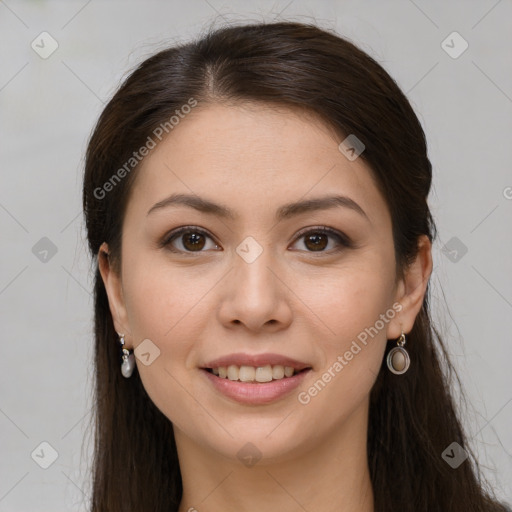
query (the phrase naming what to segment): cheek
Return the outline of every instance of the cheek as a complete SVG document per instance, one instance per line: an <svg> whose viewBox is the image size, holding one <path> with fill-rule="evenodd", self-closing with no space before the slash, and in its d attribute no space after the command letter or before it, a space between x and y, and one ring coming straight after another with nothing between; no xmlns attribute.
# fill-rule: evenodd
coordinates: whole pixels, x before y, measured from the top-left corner
<svg viewBox="0 0 512 512"><path fill-rule="evenodd" d="M163 344L168 344L169 340L176 337L174 333L185 325L208 288L208 283L202 278L194 277L194 268L184 268L174 267L163 258L149 258L142 255L137 261L127 262L125 276L123 277L126 307L128 318L136 343L141 339L152 336Z"/></svg>
<svg viewBox="0 0 512 512"><path fill-rule="evenodd" d="M185 271L178 269L171 269L169 265L153 262L149 264L141 258L136 264L128 265L124 282L125 300L128 319L135 347L148 338L155 347L151 348L159 355L147 366L142 358L136 360L137 369L145 389L152 401L161 412L180 428L184 428L188 421L187 416L192 414L200 416L202 412L199 408L191 412L195 404L184 390L188 387L187 366L187 359L204 330L198 321L198 315L206 316L204 309L204 303L201 299L207 291L207 283L196 281Z"/></svg>
<svg viewBox="0 0 512 512"><path fill-rule="evenodd" d="M126 262L126 270L123 277L123 286L127 315L133 342L136 348L143 340L150 339L156 346L160 355L151 366L145 366L138 358L137 365L145 386L160 394L173 383L167 371L178 376L191 368L190 356L196 349L197 341L204 337L207 323L212 315L208 292L212 290L217 280L213 274L208 275L194 267L173 266L163 258L156 258L141 254ZM155 382L161 379L168 380L161 382L161 387L156 386ZM179 385L175 390L178 395Z"/></svg>
<svg viewBox="0 0 512 512"><path fill-rule="evenodd" d="M388 323L397 314L391 306L388 279L383 280L381 276L386 274L368 271L363 274L356 272L352 274L347 273L332 281L329 294L325 289L310 298L316 303L310 305L329 329L322 329L330 334L317 337L319 358L322 362L321 366L310 381L298 391L297 400L303 409L304 428L314 428L318 418L322 418L323 426L326 430L335 429L367 401L368 396L380 370L386 344L386 331Z"/></svg>
<svg viewBox="0 0 512 512"><path fill-rule="evenodd" d="M391 308L394 295L394 255L368 250L352 258L348 258L339 267L326 269L308 277L303 276L296 280L296 284L299 288L298 295L305 298L304 302L310 309L309 317L320 325L325 333L326 349L342 349L360 334L375 324L377 320ZM386 329L378 322L379 338L385 338Z"/></svg>
<svg viewBox="0 0 512 512"><path fill-rule="evenodd" d="M387 339L387 328L390 321L397 315L392 306L394 287L394 255L392 251L384 254L368 251L335 271L330 271L323 276L316 276L308 283L304 280L300 281L305 285L300 293L307 298L306 304L316 315L307 315L321 327L323 335L317 337L321 365L317 377L321 380L314 389L304 389L307 395L305 401L314 399L321 412L322 407L328 407L329 402L342 400L349 408L361 402L369 392L380 369Z"/></svg>

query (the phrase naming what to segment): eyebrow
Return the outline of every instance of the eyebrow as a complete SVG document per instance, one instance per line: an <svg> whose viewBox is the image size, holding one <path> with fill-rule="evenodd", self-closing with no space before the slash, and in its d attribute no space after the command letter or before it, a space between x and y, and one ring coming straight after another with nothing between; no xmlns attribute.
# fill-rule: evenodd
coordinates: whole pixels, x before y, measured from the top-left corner
<svg viewBox="0 0 512 512"><path fill-rule="evenodd" d="M280 207L276 213L276 220L284 220L304 213L316 211L332 209L338 207L344 207L353 210L370 221L365 211L353 200L346 196L336 195L334 196L325 196L286 204ZM147 215L153 212L163 208L175 206L184 206L192 208L204 213L214 215L226 219L236 220L238 216L233 210L196 195L184 194L172 194L172 195L158 202L148 210Z"/></svg>

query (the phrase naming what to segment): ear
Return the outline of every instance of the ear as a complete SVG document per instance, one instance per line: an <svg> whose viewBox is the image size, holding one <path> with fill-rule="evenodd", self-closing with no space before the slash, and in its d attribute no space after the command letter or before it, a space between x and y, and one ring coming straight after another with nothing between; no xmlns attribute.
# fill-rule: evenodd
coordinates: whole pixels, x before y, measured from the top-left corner
<svg viewBox="0 0 512 512"><path fill-rule="evenodd" d="M428 283L432 270L432 246L430 241L426 235L423 235L418 238L418 250L416 258L408 267L405 272L404 278L399 281L395 297L395 301L401 304L402 308L396 316L388 323L387 336L388 339L395 339L399 337L402 331L407 334L412 330L416 317L422 306Z"/></svg>
<svg viewBox="0 0 512 512"><path fill-rule="evenodd" d="M113 319L115 330L120 334L125 334L129 338L130 333L123 293L121 277L112 267L110 260L108 244L105 241L100 247L97 260L100 273L108 296L109 306ZM125 348L131 348L129 339L126 339Z"/></svg>

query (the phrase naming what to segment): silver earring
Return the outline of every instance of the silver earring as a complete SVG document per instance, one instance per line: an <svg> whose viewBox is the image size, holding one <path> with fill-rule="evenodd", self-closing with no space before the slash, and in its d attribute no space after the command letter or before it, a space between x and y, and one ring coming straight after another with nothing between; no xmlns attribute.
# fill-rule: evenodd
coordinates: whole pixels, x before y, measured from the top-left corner
<svg viewBox="0 0 512 512"><path fill-rule="evenodd" d="M125 345L124 334L119 334L118 332L119 338L119 342L121 346L122 356L121 372L124 378L130 378L135 368L135 358L133 352L133 350L127 349L123 346Z"/></svg>
<svg viewBox="0 0 512 512"><path fill-rule="evenodd" d="M401 335L397 341L397 346L390 350L387 357L387 365L390 371L395 374L400 375L405 373L408 369L410 365L410 359L409 355L407 351L404 347L406 341L406 337L403 331L402 331Z"/></svg>

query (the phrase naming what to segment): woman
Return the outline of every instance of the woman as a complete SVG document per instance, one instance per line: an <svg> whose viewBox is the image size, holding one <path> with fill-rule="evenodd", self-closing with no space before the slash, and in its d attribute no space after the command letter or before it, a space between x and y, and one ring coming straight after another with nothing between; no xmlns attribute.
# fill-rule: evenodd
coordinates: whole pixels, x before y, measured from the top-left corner
<svg viewBox="0 0 512 512"><path fill-rule="evenodd" d="M103 111L87 148L83 197L89 246L97 264L95 275L96 420L92 510L97 511L356 511L504 511L482 484L451 397L447 354L430 318L428 284L432 269L431 245L436 231L427 202L432 177L424 133L407 99L384 69L350 42L316 27L295 23L272 23L223 28L193 43L167 49L146 60L127 79Z"/></svg>

